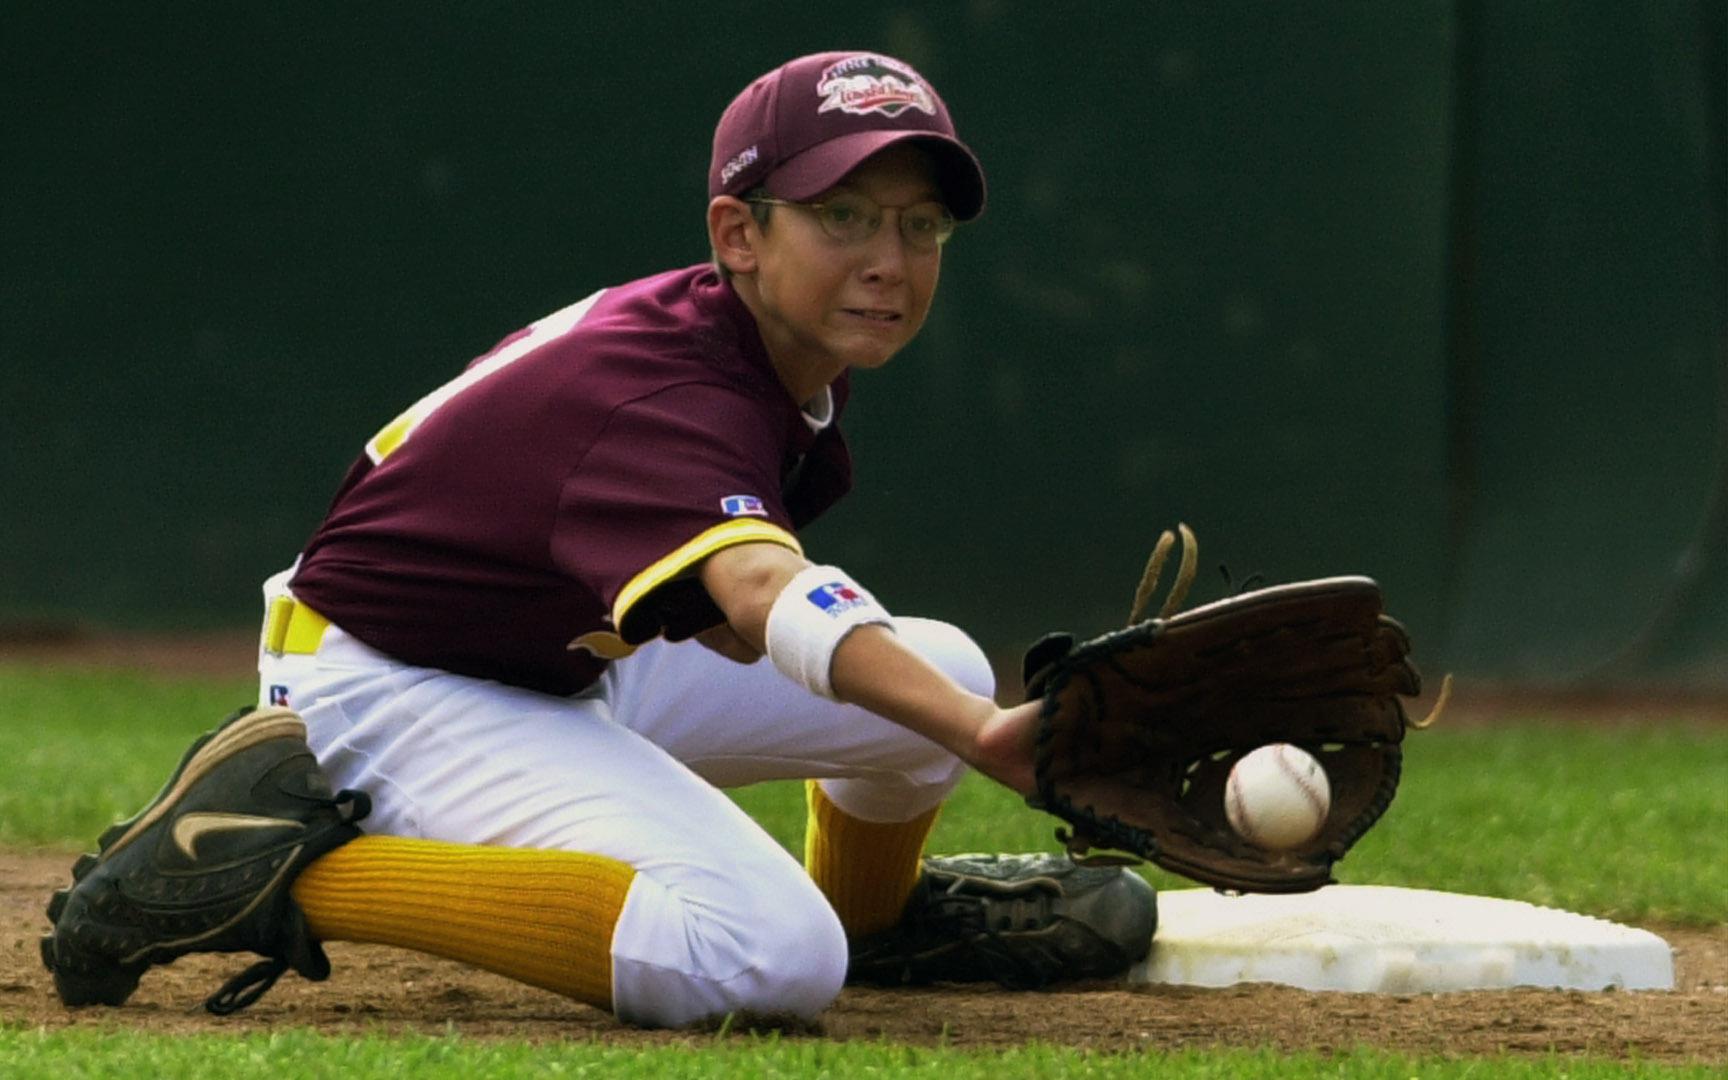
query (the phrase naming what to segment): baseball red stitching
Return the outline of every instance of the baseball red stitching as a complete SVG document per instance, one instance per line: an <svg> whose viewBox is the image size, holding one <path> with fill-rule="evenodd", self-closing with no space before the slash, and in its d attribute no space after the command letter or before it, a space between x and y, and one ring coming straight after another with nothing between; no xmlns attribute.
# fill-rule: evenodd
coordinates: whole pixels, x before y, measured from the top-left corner
<svg viewBox="0 0 1728 1080"><path fill-rule="evenodd" d="M1329 809L1318 788L1303 771L1297 768L1288 751L1294 748L1287 744L1280 744L1274 754L1281 768L1297 785L1307 798L1318 819L1315 826L1315 833L1323 825Z"/></svg>

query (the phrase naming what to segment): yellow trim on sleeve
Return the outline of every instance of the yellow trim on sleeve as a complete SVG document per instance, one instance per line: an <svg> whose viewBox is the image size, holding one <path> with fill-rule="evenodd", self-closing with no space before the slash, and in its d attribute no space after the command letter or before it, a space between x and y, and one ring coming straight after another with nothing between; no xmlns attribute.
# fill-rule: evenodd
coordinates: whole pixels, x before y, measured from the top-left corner
<svg viewBox="0 0 1728 1080"><path fill-rule="evenodd" d="M678 576L693 565L727 547L750 542L765 542L778 544L802 555L802 548L795 536L779 526L768 521L752 519L737 519L711 527L640 572L620 590L613 609L613 625L621 630L626 616L634 605L655 589Z"/></svg>
<svg viewBox="0 0 1728 1080"><path fill-rule="evenodd" d="M377 433L367 444L366 451L375 464L380 463L392 453L407 437L410 432L421 418L415 411L411 410L397 417Z"/></svg>

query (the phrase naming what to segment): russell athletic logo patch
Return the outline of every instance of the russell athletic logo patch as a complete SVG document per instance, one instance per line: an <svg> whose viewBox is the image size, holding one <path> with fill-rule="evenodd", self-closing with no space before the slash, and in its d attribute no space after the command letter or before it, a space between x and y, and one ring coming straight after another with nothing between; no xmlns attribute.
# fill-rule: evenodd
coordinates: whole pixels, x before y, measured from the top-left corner
<svg viewBox="0 0 1728 1080"><path fill-rule="evenodd" d="M816 91L823 99L818 109L818 114L837 110L856 115L876 113L895 118L908 109L916 109L934 116L936 109L934 97L915 71L892 59L873 54L860 54L843 59L825 68L817 82Z"/></svg>
<svg viewBox="0 0 1728 1080"><path fill-rule="evenodd" d="M834 617L856 608L868 606L871 602L868 596L842 582L833 582L818 587L806 595L812 604L829 616Z"/></svg>
<svg viewBox="0 0 1728 1080"><path fill-rule="evenodd" d="M748 516L758 516L767 517L768 513L761 498L750 495L733 495L722 498L721 505L723 513L731 517Z"/></svg>

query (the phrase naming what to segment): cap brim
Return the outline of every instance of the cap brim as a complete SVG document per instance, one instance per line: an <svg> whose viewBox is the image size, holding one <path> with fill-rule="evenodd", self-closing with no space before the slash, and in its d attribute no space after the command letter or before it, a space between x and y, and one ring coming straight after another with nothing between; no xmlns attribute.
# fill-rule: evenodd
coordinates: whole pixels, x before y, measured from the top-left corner
<svg viewBox="0 0 1728 1080"><path fill-rule="evenodd" d="M943 193L946 205L957 220L968 221L980 215L987 195L981 165L966 145L944 134L925 131L877 130L857 132L826 141L789 159L762 182L773 196L793 200L809 199L833 187L868 158L890 146L911 141L929 150L937 171L937 182Z"/></svg>

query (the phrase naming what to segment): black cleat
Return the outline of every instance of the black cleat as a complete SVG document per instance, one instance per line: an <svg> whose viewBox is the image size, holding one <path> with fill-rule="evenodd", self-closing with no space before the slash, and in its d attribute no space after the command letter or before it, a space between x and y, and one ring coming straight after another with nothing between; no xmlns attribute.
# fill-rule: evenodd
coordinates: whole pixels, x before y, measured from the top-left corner
<svg viewBox="0 0 1728 1080"><path fill-rule="evenodd" d="M1059 981L1120 977L1148 954L1156 922L1156 893L1144 879L1122 867L1081 867L1064 855L1028 854L1020 855L967 855L928 859L899 925L854 943L847 982L880 985L994 981L1013 989L1039 988Z"/></svg>
<svg viewBox="0 0 1728 1080"><path fill-rule="evenodd" d="M206 1003L213 1012L228 1013L252 1003L290 966L313 981L328 977L329 962L288 893L290 883L307 864L360 834L355 824L371 809L362 792L332 793L308 745L303 721L289 709L240 710L192 744L161 791L137 815L106 830L98 840L99 853L81 855L72 868L74 884L53 894L46 912L55 929L40 940L43 963L54 975L57 992L66 1006L120 1005L131 995L144 971L189 953L253 951L270 958L229 983Z"/></svg>

